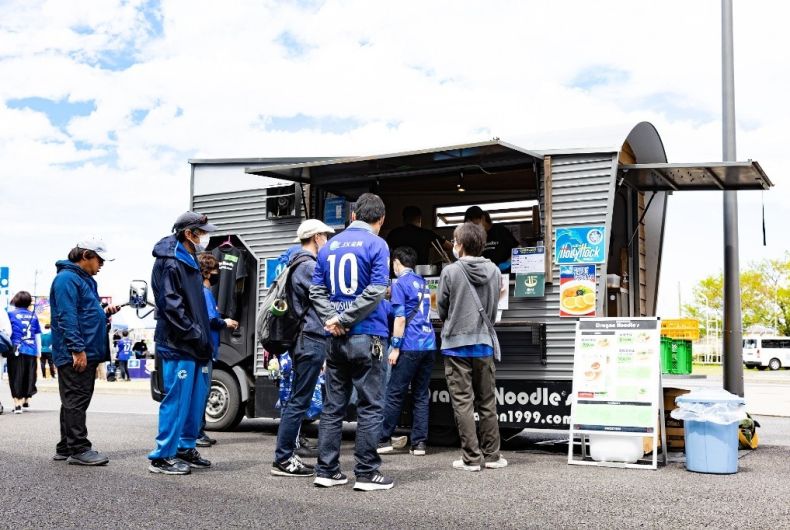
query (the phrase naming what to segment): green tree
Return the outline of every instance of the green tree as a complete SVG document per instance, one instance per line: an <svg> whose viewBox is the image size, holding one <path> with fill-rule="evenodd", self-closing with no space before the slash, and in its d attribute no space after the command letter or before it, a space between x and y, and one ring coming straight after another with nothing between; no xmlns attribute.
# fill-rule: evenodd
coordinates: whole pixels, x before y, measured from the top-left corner
<svg viewBox="0 0 790 530"><path fill-rule="evenodd" d="M790 252L786 252L783 258L762 261L752 264L740 274L742 315L744 328L754 325L759 325L776 328L779 334L790 336ZM701 320L702 335L707 335L706 321L721 322L723 311L723 279L720 275L703 278L693 289L693 300L684 306L685 315Z"/></svg>

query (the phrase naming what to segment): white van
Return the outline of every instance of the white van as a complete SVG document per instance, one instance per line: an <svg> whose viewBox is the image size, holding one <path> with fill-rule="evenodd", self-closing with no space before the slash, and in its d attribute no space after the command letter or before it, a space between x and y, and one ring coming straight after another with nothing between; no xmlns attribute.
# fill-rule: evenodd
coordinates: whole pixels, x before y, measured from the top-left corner
<svg viewBox="0 0 790 530"><path fill-rule="evenodd" d="M783 367L790 367L790 337L754 336L743 338L743 363L747 368L755 367L761 370L768 368L772 370L777 370Z"/></svg>

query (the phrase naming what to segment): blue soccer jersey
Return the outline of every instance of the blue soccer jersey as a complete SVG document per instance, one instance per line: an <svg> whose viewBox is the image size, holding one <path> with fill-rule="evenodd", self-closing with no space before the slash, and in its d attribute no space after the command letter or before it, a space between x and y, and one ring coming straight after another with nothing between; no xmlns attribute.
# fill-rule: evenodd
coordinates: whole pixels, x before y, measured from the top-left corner
<svg viewBox="0 0 790 530"><path fill-rule="evenodd" d="M389 278L389 250L386 241L362 227L355 227L353 225L334 237L319 251L313 278L313 284L325 286L329 292L330 303L338 313L343 313L365 289L369 285L387 286ZM383 305L379 304L375 310L352 327L349 334L367 334L382 337L388 337L387 312Z"/></svg>
<svg viewBox="0 0 790 530"><path fill-rule="evenodd" d="M38 349L36 343L35 336L41 333L41 329L37 318L32 311L22 308L16 308L8 313L12 329L11 341L18 346L18 353L23 355L34 356L38 355Z"/></svg>
<svg viewBox="0 0 790 530"><path fill-rule="evenodd" d="M402 274L392 286L391 301L394 316L408 318L413 315L404 332L401 350L408 351L415 351L436 350L436 344L435 333L429 319L430 305L430 291L424 279L409 269L406 273Z"/></svg>
<svg viewBox="0 0 790 530"><path fill-rule="evenodd" d="M132 355L132 341L129 337L125 337L120 340L118 344L117 359L121 361L125 361L130 359Z"/></svg>

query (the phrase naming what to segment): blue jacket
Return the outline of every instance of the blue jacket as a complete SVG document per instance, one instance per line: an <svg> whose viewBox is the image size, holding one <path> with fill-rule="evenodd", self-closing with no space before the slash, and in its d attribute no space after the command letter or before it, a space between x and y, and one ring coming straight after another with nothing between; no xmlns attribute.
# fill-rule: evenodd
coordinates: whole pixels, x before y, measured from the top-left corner
<svg viewBox="0 0 790 530"><path fill-rule="evenodd" d="M56 263L57 273L50 290L50 297L53 363L57 366L62 366L73 362L72 353L86 352L88 361L102 362L110 359L110 355L107 324L108 319L101 305L95 280L79 266L67 260L61 260Z"/></svg>
<svg viewBox="0 0 790 530"><path fill-rule="evenodd" d="M210 327L207 308L203 292L202 277L195 257L176 239L174 234L160 240L154 247L152 254L156 259L153 267L151 282L156 309L155 317L157 322L154 337L157 347L157 355L165 359L194 359L200 362L211 360L213 348L210 335Z"/></svg>

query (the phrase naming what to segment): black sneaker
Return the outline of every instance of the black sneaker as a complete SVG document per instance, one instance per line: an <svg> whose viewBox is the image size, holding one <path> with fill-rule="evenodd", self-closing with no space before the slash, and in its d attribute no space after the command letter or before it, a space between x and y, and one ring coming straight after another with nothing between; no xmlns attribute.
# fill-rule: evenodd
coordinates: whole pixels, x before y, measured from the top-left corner
<svg viewBox="0 0 790 530"><path fill-rule="evenodd" d="M389 441L382 442L378 442L377 445L377 453L380 454L384 454L389 453L394 451L394 448L391 442L388 440Z"/></svg>
<svg viewBox="0 0 790 530"><path fill-rule="evenodd" d="M318 452L317 448L313 448L302 446L295 450L295 454L302 458L318 458Z"/></svg>
<svg viewBox="0 0 790 530"><path fill-rule="evenodd" d="M346 475L338 471L334 474L330 476L328 475L317 475L314 481L314 485L318 487L325 487L327 488L347 484L348 480Z"/></svg>
<svg viewBox="0 0 790 530"><path fill-rule="evenodd" d="M55 461L66 461L69 457L70 455L58 453L57 452L53 455L52 460Z"/></svg>
<svg viewBox="0 0 790 530"><path fill-rule="evenodd" d="M298 447L302 447L313 450L318 450L318 445L310 441L306 436L300 435L298 438L298 444L297 442Z"/></svg>
<svg viewBox="0 0 790 530"><path fill-rule="evenodd" d="M94 450L86 450L86 451L69 456L68 456L66 460L68 464L76 465L97 466L106 465L109 461L108 457Z"/></svg>
<svg viewBox="0 0 790 530"><path fill-rule="evenodd" d="M148 470L153 473L158 473L170 475L186 475L192 473L189 464L180 460L174 459L160 459L151 460Z"/></svg>
<svg viewBox="0 0 790 530"><path fill-rule="evenodd" d="M394 480L383 475L380 472L376 471L370 474L357 476L353 489L359 491L363 491L386 490L394 487Z"/></svg>
<svg viewBox="0 0 790 530"><path fill-rule="evenodd" d="M22 405L23 408L29 408L29 404L28 402L24 402Z"/></svg>
<svg viewBox="0 0 790 530"><path fill-rule="evenodd" d="M316 473L313 468L305 466L299 458L298 456L292 456L290 459L283 463L273 462L270 472L271 474L276 476L299 477L307 477L312 476Z"/></svg>
<svg viewBox="0 0 790 530"><path fill-rule="evenodd" d="M410 450L410 454L417 456L424 456L426 453L427 447L425 442L420 442L415 445L412 446Z"/></svg>
<svg viewBox="0 0 790 530"><path fill-rule="evenodd" d="M178 450L176 457L186 463L192 468L201 469L211 467L211 462L201 457L200 453L194 448L190 448L192 449Z"/></svg>

